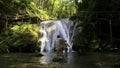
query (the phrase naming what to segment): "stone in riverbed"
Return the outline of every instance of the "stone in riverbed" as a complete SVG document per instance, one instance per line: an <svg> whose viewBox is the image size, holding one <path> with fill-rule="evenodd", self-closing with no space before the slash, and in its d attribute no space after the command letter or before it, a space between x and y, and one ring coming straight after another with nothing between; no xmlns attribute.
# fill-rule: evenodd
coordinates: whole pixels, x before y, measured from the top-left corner
<svg viewBox="0 0 120 68"><path fill-rule="evenodd" d="M44 56L44 55L40 53L41 54L37 54L36 57L40 57Z"/></svg>
<svg viewBox="0 0 120 68"><path fill-rule="evenodd" d="M68 60L63 57L59 56L55 57L54 57L52 61L55 62L66 63L67 61Z"/></svg>

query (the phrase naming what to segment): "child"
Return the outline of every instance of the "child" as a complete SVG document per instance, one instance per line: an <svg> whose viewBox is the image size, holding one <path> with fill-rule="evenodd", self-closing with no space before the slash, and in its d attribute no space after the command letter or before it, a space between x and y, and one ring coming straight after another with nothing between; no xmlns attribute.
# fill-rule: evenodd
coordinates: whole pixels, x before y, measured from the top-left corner
<svg viewBox="0 0 120 68"><path fill-rule="evenodd" d="M66 46L69 46L66 40L64 42L64 49L65 53L67 53L68 47Z"/></svg>
<svg viewBox="0 0 120 68"><path fill-rule="evenodd" d="M64 47L64 41L58 34L57 38L57 42L56 49L57 55L62 55L62 54Z"/></svg>

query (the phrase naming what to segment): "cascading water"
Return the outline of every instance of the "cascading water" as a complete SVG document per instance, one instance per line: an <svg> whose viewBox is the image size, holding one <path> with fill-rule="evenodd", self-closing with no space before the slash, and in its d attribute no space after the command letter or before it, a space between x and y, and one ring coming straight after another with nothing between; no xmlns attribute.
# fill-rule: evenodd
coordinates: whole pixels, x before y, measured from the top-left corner
<svg viewBox="0 0 120 68"><path fill-rule="evenodd" d="M41 39L41 53L45 51L49 52L53 51L56 45L57 35L60 35L63 39L67 41L67 42L70 47L68 47L68 53L71 49L72 51L72 43L70 35L70 28L73 23L73 22L67 19L61 19L63 20L51 21L46 21L39 23L41 24L40 27L41 27L40 32L44 34L43 35Z"/></svg>
<svg viewBox="0 0 120 68"><path fill-rule="evenodd" d="M79 21L72 24L72 29L70 33L71 35L70 36L71 38L70 39L71 41L73 41L73 38L75 36L75 34L79 33L79 32L82 32L82 27L79 26L79 28L76 27L82 23L81 21ZM78 30L77 30L78 29ZM77 32L76 32L77 31Z"/></svg>

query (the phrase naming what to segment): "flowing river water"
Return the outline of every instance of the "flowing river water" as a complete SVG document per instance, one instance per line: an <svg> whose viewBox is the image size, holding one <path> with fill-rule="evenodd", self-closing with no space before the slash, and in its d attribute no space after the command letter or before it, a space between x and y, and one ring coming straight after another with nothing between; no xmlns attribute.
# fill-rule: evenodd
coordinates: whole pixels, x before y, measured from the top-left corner
<svg viewBox="0 0 120 68"><path fill-rule="evenodd" d="M64 56L66 58L67 62L63 63L57 62L53 62L52 59L57 55L54 53L44 53L44 56L40 57L36 57L36 54L34 53L12 53L0 55L0 68L120 68L120 56L119 54L111 53L90 53L86 55L80 56L76 53L75 52L73 53L69 53L68 55Z"/></svg>

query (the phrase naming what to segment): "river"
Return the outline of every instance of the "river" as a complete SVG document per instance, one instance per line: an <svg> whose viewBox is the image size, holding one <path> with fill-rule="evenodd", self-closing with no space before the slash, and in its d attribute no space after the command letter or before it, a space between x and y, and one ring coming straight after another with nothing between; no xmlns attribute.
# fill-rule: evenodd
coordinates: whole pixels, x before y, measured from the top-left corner
<svg viewBox="0 0 120 68"><path fill-rule="evenodd" d="M55 56L55 53L45 53L45 55L41 57L36 57L36 54L34 53L12 53L0 55L0 68L119 68L120 66L120 55L115 53L90 53L86 55L81 55L80 57L77 53L73 52L75 53L70 53L67 55L66 55L65 59L66 57L67 61L66 63L53 62L52 60Z"/></svg>

